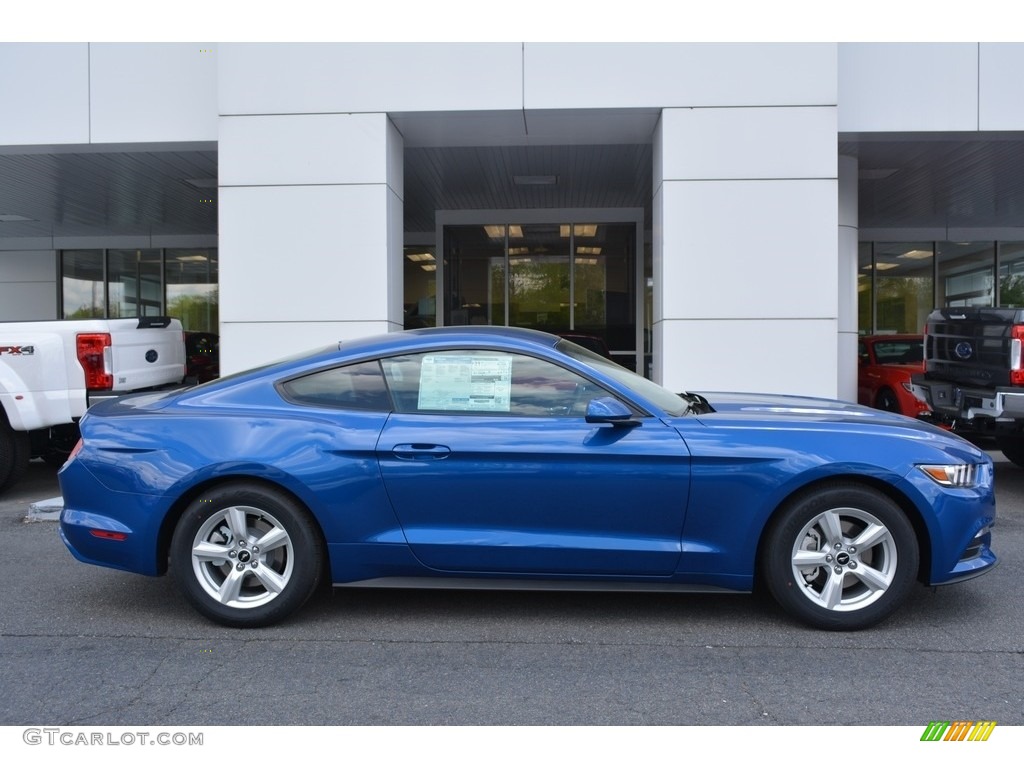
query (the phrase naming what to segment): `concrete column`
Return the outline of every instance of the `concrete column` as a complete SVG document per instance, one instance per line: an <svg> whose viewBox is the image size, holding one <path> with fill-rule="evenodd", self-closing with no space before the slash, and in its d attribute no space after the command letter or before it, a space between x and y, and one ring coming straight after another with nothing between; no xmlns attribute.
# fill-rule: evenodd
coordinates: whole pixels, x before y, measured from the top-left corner
<svg viewBox="0 0 1024 768"><path fill-rule="evenodd" d="M674 390L753 390L834 397L836 393L838 307L836 110L835 106L664 109L654 139L654 379Z"/></svg>
<svg viewBox="0 0 1024 768"><path fill-rule="evenodd" d="M385 113L356 114L222 115L219 119L219 180L221 368L226 374L329 343L402 328L403 139Z"/></svg>
<svg viewBox="0 0 1024 768"><path fill-rule="evenodd" d="M858 162L856 157L840 156L838 168L839 225L838 230L838 342L837 346L838 362L837 396L841 399L857 402L858 344L858 221Z"/></svg>

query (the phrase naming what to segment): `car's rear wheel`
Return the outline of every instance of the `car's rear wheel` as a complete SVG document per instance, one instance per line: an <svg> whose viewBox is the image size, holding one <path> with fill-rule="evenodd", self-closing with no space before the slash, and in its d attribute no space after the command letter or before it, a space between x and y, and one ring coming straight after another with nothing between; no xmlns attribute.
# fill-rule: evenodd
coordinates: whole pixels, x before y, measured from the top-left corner
<svg viewBox="0 0 1024 768"><path fill-rule="evenodd" d="M876 394L875 408L890 412L897 413L901 412L899 400L894 392L888 388L883 388Z"/></svg>
<svg viewBox="0 0 1024 768"><path fill-rule="evenodd" d="M762 551L762 575L775 600L791 615L814 627L831 630L857 630L873 625L885 618L906 599L917 575L919 554L916 536L906 515L894 501L874 489L852 484L832 484L817 489L797 499L782 510L769 529Z"/></svg>
<svg viewBox="0 0 1024 768"><path fill-rule="evenodd" d="M189 505L176 527L171 545L171 568L186 598L204 615L221 624L237 627L265 626L283 620L307 601L318 585L324 560L324 549L322 540L308 512L283 492L268 487L238 483L232 483L209 490Z"/></svg>
<svg viewBox="0 0 1024 768"><path fill-rule="evenodd" d="M8 424L6 418L0 408L0 492L5 491L21 479L27 470L31 456L31 445L28 433L15 431Z"/></svg>

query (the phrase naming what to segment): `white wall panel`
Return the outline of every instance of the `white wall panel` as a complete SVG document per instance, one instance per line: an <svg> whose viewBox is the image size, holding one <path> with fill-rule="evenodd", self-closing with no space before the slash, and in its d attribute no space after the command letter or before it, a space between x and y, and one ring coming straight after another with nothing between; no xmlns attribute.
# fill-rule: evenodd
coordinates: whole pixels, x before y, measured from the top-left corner
<svg viewBox="0 0 1024 768"><path fill-rule="evenodd" d="M835 44L825 43L779 44L753 43L527 43L525 49L523 77L525 83L524 102L527 109L790 105L832 105L836 103Z"/></svg>
<svg viewBox="0 0 1024 768"><path fill-rule="evenodd" d="M89 142L89 45L82 43L1 43L0 48L0 145L15 145L85 143Z"/></svg>
<svg viewBox="0 0 1024 768"><path fill-rule="evenodd" d="M10 283L0 280L0 321L29 321L57 319L56 282L20 283Z"/></svg>
<svg viewBox="0 0 1024 768"><path fill-rule="evenodd" d="M839 45L838 70L839 94L839 130L844 132L867 131L969 131L978 130L978 45L973 43L844 43Z"/></svg>
<svg viewBox="0 0 1024 768"><path fill-rule="evenodd" d="M662 223L665 253L662 281L662 309L664 318L731 318L835 317L837 309L837 182L833 180L729 181L665 182L662 188L664 204Z"/></svg>
<svg viewBox="0 0 1024 768"><path fill-rule="evenodd" d="M310 322L298 321L279 323L239 322L226 322L222 321L220 327L220 369L223 376L268 363L288 356L339 342L389 332L390 328L384 322Z"/></svg>
<svg viewBox="0 0 1024 768"><path fill-rule="evenodd" d="M979 130L1024 130L1024 86L1021 75L1024 70L1024 43L981 43L979 55Z"/></svg>
<svg viewBox="0 0 1024 768"><path fill-rule="evenodd" d="M662 177L669 179L748 179L837 177L836 144L837 126L836 107L671 109L662 113L663 130L675 139L662 149Z"/></svg>
<svg viewBox="0 0 1024 768"><path fill-rule="evenodd" d="M286 113L485 110L521 109L522 105L522 46L518 43L430 43L416 44L308 43L284 44L236 43L219 45L221 115Z"/></svg>
<svg viewBox="0 0 1024 768"><path fill-rule="evenodd" d="M666 320L659 324L656 338L660 336L665 351L661 360L663 384L673 391L751 391L831 397L836 397L837 345L836 320L824 319L752 319Z"/></svg>
<svg viewBox="0 0 1024 768"><path fill-rule="evenodd" d="M358 184L385 183L388 177L387 118L385 114L276 115L225 117L221 119L221 137L219 155L219 181L222 186L347 183Z"/></svg>
<svg viewBox="0 0 1024 768"><path fill-rule="evenodd" d="M48 250L38 251L0 251L0 282L54 282L56 278L56 260L55 251Z"/></svg>
<svg viewBox="0 0 1024 768"><path fill-rule="evenodd" d="M387 186L381 185L332 185L281 187L229 187L220 189L220 309L222 321L292 321L387 320L388 270Z"/></svg>
<svg viewBox="0 0 1024 768"><path fill-rule="evenodd" d="M0 321L24 321L57 319L57 292L55 251L0 251Z"/></svg>
<svg viewBox="0 0 1024 768"><path fill-rule="evenodd" d="M204 141L217 140L217 58L215 45L209 43L100 43L91 45L91 85L92 141L96 143L178 141Z"/></svg>

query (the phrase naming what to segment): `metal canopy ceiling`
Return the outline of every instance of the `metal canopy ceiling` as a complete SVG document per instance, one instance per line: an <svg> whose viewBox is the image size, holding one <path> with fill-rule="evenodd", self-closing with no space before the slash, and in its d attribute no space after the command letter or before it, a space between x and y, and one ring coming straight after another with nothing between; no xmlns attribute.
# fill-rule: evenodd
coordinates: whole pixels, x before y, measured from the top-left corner
<svg viewBox="0 0 1024 768"><path fill-rule="evenodd" d="M658 114L649 110L630 113L554 113L537 116L515 112L486 116L394 116L405 141L405 231L433 232L434 210L643 207L650 226L652 190L652 137ZM141 235L217 235L216 199L217 154L215 143L193 145L101 148L0 148L0 238L18 238ZM935 135L841 136L836 152L858 157L861 229L984 228L1024 228L1024 133ZM554 176L552 185L516 184L516 176Z"/></svg>

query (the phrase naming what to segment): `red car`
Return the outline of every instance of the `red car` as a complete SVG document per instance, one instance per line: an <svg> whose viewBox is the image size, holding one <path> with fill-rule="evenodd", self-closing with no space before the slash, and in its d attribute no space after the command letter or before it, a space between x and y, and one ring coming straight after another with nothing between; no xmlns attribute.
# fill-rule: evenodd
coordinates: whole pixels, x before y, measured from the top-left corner
<svg viewBox="0 0 1024 768"><path fill-rule="evenodd" d="M925 402L914 396L911 389L911 373L924 371L922 335L868 335L859 339L858 403L912 417L930 416L930 408Z"/></svg>

